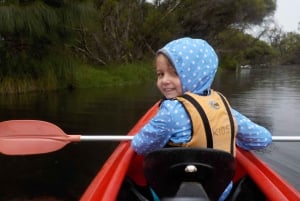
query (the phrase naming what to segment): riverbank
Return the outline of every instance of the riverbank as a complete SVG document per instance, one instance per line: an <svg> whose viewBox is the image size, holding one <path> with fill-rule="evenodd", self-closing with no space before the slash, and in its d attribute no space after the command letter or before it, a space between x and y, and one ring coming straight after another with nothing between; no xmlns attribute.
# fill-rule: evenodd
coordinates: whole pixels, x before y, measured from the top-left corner
<svg viewBox="0 0 300 201"><path fill-rule="evenodd" d="M139 84L154 80L155 75L152 61L141 61L128 64L111 65L103 67L88 65L74 65L66 71L64 70L63 76L57 76L62 74L49 70L37 79L30 75L4 77L1 79L0 94L13 94L42 91L50 91L62 89L68 89L72 90L78 88L98 88L110 86L125 86Z"/></svg>

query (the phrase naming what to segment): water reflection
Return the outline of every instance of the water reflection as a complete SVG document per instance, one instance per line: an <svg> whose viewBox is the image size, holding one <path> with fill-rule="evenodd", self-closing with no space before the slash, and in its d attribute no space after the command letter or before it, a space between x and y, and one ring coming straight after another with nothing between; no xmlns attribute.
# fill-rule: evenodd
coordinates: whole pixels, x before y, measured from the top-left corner
<svg viewBox="0 0 300 201"><path fill-rule="evenodd" d="M54 123L64 130L66 134L97 135L115 135L113 134L125 135L140 117L160 96L152 83L148 85L134 87L97 89L69 91L63 91L47 93L35 93L23 95L11 96L0 96L0 121L15 119L36 119L43 120ZM72 143L60 150L49 154L30 156L12 156L0 155L1 170L0 179L5 185L0 190L0 200L11 200L16 197L21 200L50 195L63 200L77 200L118 143L116 142L83 142L79 143Z"/></svg>
<svg viewBox="0 0 300 201"><path fill-rule="evenodd" d="M69 134L106 135L125 135L146 110L159 99L160 95L153 82L148 85L129 87L122 87L99 89L90 89L70 91L64 91L45 93L36 93L12 96L0 96L0 121L11 119L36 119L48 121L57 125ZM0 179L4 184L0 190L0 200L9 200L14 198L27 199L37 196L51 195L64 200L77 200L91 180L118 143L114 142L82 142L70 144L58 151L44 155L28 156L10 156L0 155ZM300 98L300 66L257 69L244 69L238 73L226 72L218 73L213 87L226 95L233 107L256 122L265 126L275 135L299 135L297 128L300 122L300 112L299 108ZM275 143L266 151L257 153L277 171L294 185L298 189L300 189L299 176L300 171L298 142L293 143Z"/></svg>

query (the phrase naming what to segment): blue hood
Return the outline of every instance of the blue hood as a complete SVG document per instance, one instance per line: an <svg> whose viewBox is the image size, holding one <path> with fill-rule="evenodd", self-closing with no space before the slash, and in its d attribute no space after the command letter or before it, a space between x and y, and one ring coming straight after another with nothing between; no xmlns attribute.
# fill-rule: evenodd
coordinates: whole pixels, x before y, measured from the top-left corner
<svg viewBox="0 0 300 201"><path fill-rule="evenodd" d="M162 49L158 50L158 53L162 53L166 55L172 63L176 70L178 74L181 81L183 93L187 92L187 91L198 94L203 94L210 89L216 73L218 65L218 58L214 50L206 41L200 39L184 38L180 38L182 39L175 40L165 45Z"/></svg>

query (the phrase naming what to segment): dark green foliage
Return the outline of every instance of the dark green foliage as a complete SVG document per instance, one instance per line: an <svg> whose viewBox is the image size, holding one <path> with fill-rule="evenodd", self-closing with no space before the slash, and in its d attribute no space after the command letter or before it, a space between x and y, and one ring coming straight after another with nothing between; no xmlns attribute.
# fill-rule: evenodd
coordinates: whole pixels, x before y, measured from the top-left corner
<svg viewBox="0 0 300 201"><path fill-rule="evenodd" d="M103 65L116 61L129 62L146 58L154 55L156 50L163 46L166 42L179 37L187 36L204 38L218 48L218 35L234 26L247 26L244 24L258 24L263 21L263 17L272 14L276 5L274 1L266 0L251 0L245 1L229 0L225 1L215 0L205 0L201 1L187 0L182 1L174 0L167 0L161 1L157 0L152 4L139 0L125 0L121 1L113 0L107 0L105 1L96 1L97 16L95 21L89 26L81 27L78 32L80 39L77 44L73 46L79 55L91 62Z"/></svg>
<svg viewBox="0 0 300 201"><path fill-rule="evenodd" d="M222 67L234 69L243 65L249 65L254 66L272 64L273 59L276 55L276 51L269 45L265 42L254 38L250 35L242 32L235 29L229 29L224 31L218 35L218 42L220 47L218 50L221 60L221 65Z"/></svg>
<svg viewBox="0 0 300 201"><path fill-rule="evenodd" d="M84 12L83 3L71 1L46 1L33 0L29 1L6 1L0 4L0 34L1 38L0 47L0 75L5 76L15 76L30 75L34 78L39 76L42 72L47 70L41 62L46 58L54 54L59 57L66 54L56 54L59 52L64 53L67 51L66 44L70 41L75 39L74 29L84 18Z"/></svg>
<svg viewBox="0 0 300 201"><path fill-rule="evenodd" d="M286 33L288 34L284 34L283 38L281 39L279 47L283 58L283 63L286 64L299 64L300 62L300 34L292 33Z"/></svg>
<svg viewBox="0 0 300 201"><path fill-rule="evenodd" d="M263 22L264 17L272 15L276 7L276 0L270 0L156 0L151 3L143 0L21 0L0 1L0 79L7 76L12 77L29 77L34 80L42 79L43 75L47 79L52 74L61 86L76 85L72 73L75 66L97 65L109 69L113 63L128 63L146 60L153 57L156 51L166 43L176 38L186 36L203 38L214 46L220 57L220 66L227 68L234 68L238 65L271 63L275 54L286 55L286 60L296 62L299 57L287 56L290 50L295 53L299 52L299 45L292 46L284 40L275 47L271 47L267 44L244 33L243 30L251 25Z"/></svg>

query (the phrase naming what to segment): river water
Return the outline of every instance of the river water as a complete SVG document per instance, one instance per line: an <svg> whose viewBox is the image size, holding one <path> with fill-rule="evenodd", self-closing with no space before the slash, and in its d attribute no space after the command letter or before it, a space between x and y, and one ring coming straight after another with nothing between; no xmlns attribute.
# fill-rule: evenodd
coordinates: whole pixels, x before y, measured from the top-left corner
<svg viewBox="0 0 300 201"><path fill-rule="evenodd" d="M44 93L34 93L19 95L10 95L0 96L0 121L18 119L36 119L50 122L58 126L67 134L96 135L125 135L150 106L154 104L160 97L154 83L130 87L123 87L96 89L86 89L70 91L63 91ZM117 142L81 142L77 143L70 143L63 148L54 152L40 155L22 156L14 156L0 155L0 179L1 183L0 194L0 201L17 200L49 200L51 196L52 200L77 201L80 196L117 145ZM222 72L217 74L213 88L222 92L229 100L233 107L254 121L268 128L273 134L278 136L299 135L300 115L300 65L296 66L279 66L274 68L252 69L244 69L239 72ZM274 142L267 149L257 152L257 154L297 189L300 190L300 156L299 142Z"/></svg>

